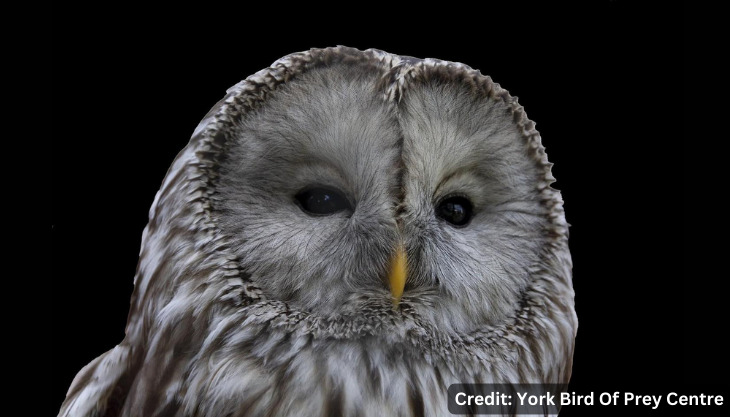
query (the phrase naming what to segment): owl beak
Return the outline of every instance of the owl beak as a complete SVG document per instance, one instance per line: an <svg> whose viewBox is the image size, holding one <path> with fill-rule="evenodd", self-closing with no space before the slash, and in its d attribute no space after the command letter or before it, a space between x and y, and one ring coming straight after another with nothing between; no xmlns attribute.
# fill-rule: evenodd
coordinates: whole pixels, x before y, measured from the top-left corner
<svg viewBox="0 0 730 417"><path fill-rule="evenodd" d="M389 277L390 290L393 297L393 302L395 306L397 306L403 293L407 276L407 260L406 253L402 244L399 244L390 262Z"/></svg>

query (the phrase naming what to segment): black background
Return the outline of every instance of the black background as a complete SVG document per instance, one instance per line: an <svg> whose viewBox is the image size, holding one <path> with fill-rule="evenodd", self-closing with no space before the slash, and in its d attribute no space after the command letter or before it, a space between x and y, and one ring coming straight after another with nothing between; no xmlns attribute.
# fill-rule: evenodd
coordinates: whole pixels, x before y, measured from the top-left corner
<svg viewBox="0 0 730 417"><path fill-rule="evenodd" d="M122 340L141 236L154 195L177 152L184 147L198 122L232 85L290 52L340 44L364 49L372 47L399 54L463 62L482 71L518 97L540 132L564 199L574 265L574 283L579 324L571 388L577 392L620 390L667 392L696 384L721 380L712 371L718 361L719 343L699 329L687 258L683 202L686 186L682 150L684 109L688 102L683 63L682 10L638 8L617 0L585 6L519 7L511 10L479 9L456 3L419 12L360 6L354 11L332 15L333 10L289 10L286 17L272 4L269 10L237 10L211 5L194 8L85 6L55 7L53 26L53 216L52 220L54 364L49 413L55 415L77 370ZM620 412L654 415L644 409L626 408ZM582 414L567 407L562 415ZM602 410L594 408L581 412L596 415Z"/></svg>

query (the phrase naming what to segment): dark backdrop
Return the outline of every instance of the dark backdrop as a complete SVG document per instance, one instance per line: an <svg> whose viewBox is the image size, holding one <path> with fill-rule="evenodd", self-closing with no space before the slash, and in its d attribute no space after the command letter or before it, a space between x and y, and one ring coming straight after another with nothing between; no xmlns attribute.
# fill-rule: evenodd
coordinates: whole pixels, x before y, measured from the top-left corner
<svg viewBox="0 0 730 417"><path fill-rule="evenodd" d="M199 8L80 6L73 8L55 6L53 28L53 266L53 377L48 412L55 414L74 375L81 367L122 340L142 232L154 195L176 153L184 147L198 122L232 85L286 54L315 47L345 45L363 49L372 47L403 55L459 61L481 70L518 97L540 132L564 199L574 265L574 282L579 326L571 388L577 391L678 390L681 384L706 382L705 374L718 360L712 353L713 338L695 331L692 303L683 234L684 171L679 144L683 137L683 111L689 97L684 92L681 13L671 9L640 10L617 0L578 8L561 6L535 10L525 5L512 10L470 9L464 4L441 5L417 17L408 12L361 6L363 10L327 18L331 10L318 10L312 19L299 10L283 18L278 10L229 10L211 5ZM579 414L566 408L563 415Z"/></svg>

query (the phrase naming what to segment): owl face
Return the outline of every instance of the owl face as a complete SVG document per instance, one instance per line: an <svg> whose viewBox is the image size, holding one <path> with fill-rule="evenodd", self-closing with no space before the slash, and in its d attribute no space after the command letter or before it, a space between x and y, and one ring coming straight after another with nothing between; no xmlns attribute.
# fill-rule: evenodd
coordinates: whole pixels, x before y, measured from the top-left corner
<svg viewBox="0 0 730 417"><path fill-rule="evenodd" d="M294 309L325 317L348 316L370 305L386 310L407 308L422 319L449 331L468 331L486 324L495 324L514 311L532 273L538 270L550 238L549 208L543 201L542 190L547 186L539 152L524 139L532 124L515 112L513 100L483 77L441 65L422 65L418 70L397 70L365 60L344 60L313 67L282 84L255 108L240 119L227 140L214 202L221 230L230 237L231 247L242 267L269 299L284 301ZM405 263L403 284L393 282L398 262Z"/></svg>

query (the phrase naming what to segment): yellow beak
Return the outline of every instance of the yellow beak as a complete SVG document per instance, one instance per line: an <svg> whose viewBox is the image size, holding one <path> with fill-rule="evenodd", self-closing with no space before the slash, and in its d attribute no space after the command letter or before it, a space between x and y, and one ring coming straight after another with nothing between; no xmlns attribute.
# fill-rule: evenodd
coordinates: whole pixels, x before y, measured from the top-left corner
<svg viewBox="0 0 730 417"><path fill-rule="evenodd" d="M393 296L393 303L397 306L403 293L407 275L407 257L403 245L399 244L393 257L391 260L389 274L389 281L391 293Z"/></svg>

